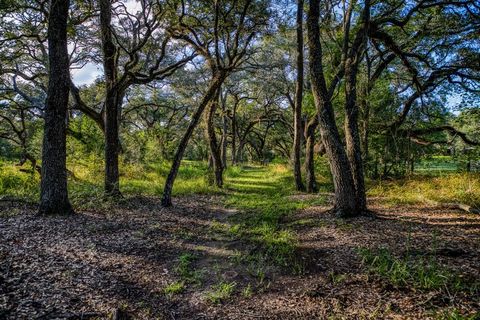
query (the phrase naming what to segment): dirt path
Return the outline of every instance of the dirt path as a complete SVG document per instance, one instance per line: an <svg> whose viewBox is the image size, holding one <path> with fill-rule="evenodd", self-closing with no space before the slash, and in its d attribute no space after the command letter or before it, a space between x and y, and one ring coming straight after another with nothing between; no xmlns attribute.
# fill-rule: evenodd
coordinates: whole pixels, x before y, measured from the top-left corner
<svg viewBox="0 0 480 320"><path fill-rule="evenodd" d="M57 217L49 218L34 216L32 208L7 204L0 204L0 319L108 319L115 310L123 310L134 319L257 319L366 318L413 319L438 317L439 310L457 310L463 313L471 313L480 309L479 297L465 293L446 295L438 290L427 291L399 288L367 273L357 253L359 247L373 248L386 247L401 255L408 247L423 255L435 254L443 264L461 272L464 276L479 280L480 250L480 217L442 209L421 207L386 208L372 204L379 217L375 219L366 218L342 221L328 215L323 207L311 207L288 218L284 225L296 230L299 238L299 253L305 265L302 275L283 272L274 266L257 269L240 258L255 250L255 246L224 233L230 217L235 211L220 207L221 198L208 196L178 198L174 209L162 209L158 198L133 198L107 212L82 212L70 218ZM184 289L174 294L165 294L165 287L183 281ZM224 293L228 294L218 304L215 298ZM8 216L13 210L20 214ZM187 262L181 268L183 257Z"/></svg>

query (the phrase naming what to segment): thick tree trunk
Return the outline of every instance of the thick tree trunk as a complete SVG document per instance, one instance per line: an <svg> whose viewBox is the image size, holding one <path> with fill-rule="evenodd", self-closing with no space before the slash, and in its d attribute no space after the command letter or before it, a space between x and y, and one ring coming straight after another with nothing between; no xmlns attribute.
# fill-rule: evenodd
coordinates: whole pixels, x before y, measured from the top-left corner
<svg viewBox="0 0 480 320"><path fill-rule="evenodd" d="M310 71L312 88L312 92L318 112L320 131L329 161L332 174L335 191L334 204L334 210L338 216L344 217L357 215L354 183L347 156L336 125L333 108L330 101L323 71L322 60L322 50L320 41L319 18L319 0L311 0L307 24L309 51Z"/></svg>
<svg viewBox="0 0 480 320"><path fill-rule="evenodd" d="M173 162L165 183L163 194L161 202L162 206L167 207L172 205L171 196L174 182L178 173L182 158L189 140L201 117L207 105L215 98L215 94L225 79L227 74L223 72L219 72L218 74L214 74L208 89L194 114L193 115L189 125L181 140L174 157Z"/></svg>
<svg viewBox="0 0 480 320"><path fill-rule="evenodd" d="M207 110L206 117L206 137L209 144L211 157L213 166L212 167L213 172L215 177L214 181L214 185L220 188L224 187L223 186L223 168L219 145L218 144L213 121L218 104L218 93L217 97L211 101Z"/></svg>
<svg viewBox="0 0 480 320"><path fill-rule="evenodd" d="M318 188L315 176L314 156L315 136L315 131L318 125L318 117L316 114L313 119L308 123L305 132L306 139L305 154L305 161L306 183L306 191L310 193L318 192Z"/></svg>
<svg viewBox="0 0 480 320"><path fill-rule="evenodd" d="M294 112L294 138L292 154L293 168L295 184L298 191L305 191L305 187L302 181L301 172L301 147L303 134L302 121L302 109L303 91L304 69L303 65L304 61L304 56L303 52L304 48L303 41L303 0L297 0L297 17L296 15L297 23L296 31L297 41L297 75L295 99Z"/></svg>
<svg viewBox="0 0 480 320"><path fill-rule="evenodd" d="M119 185L119 155L120 151L119 130L119 119L121 110L121 106L124 95L114 91L115 92L107 92L107 97L105 101L105 129L106 127L105 136L105 191L106 195L116 197L121 196Z"/></svg>
<svg viewBox="0 0 480 320"><path fill-rule="evenodd" d="M358 121L359 108L357 104L357 74L360 60L363 55L366 38L366 31L368 27L370 5L368 0L366 0L364 10L361 17L364 27L363 31L358 31L354 41L345 61L345 111L346 115L345 120L345 135L347 155L352 173L355 190L355 198L357 210L357 214L361 214L367 211L366 194L365 189L364 172L360 136Z"/></svg>
<svg viewBox="0 0 480 320"><path fill-rule="evenodd" d="M70 82L69 67L69 59L67 47L67 24L69 5L69 0L51 0L50 11L48 22L49 79L45 111L45 118L42 157L41 190L39 214L72 214L73 210L69 202L67 186L66 151L66 124Z"/></svg>
<svg viewBox="0 0 480 320"><path fill-rule="evenodd" d="M113 37L111 25L111 20L112 8L110 0L100 0L100 23L102 46L104 74L105 76L105 88L106 92L105 103L105 193L109 196L120 196L119 181L118 157L119 151L119 128L120 108L123 96L117 87L116 47L113 41Z"/></svg>
<svg viewBox="0 0 480 320"><path fill-rule="evenodd" d="M366 211L366 199L363 164L358 123L358 107L356 104L356 69L357 63L348 60L345 74L346 80L346 88L345 86L346 100L345 109L346 113L345 124L345 137L347 154L352 172L355 188L356 206L359 214Z"/></svg>

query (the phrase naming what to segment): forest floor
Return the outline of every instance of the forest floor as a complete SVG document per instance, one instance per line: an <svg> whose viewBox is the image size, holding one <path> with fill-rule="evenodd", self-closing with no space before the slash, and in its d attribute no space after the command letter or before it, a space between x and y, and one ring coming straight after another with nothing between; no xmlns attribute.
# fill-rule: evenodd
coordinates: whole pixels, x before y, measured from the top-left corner
<svg viewBox="0 0 480 320"><path fill-rule="evenodd" d="M403 205L392 207L379 198L370 198L370 206L376 216L342 220L328 213L328 194L319 195L291 194L281 188L284 175L280 174L265 179L265 168L248 168L229 180L224 194L183 196L175 198L173 208L162 208L158 197L144 196L128 197L119 203L81 211L70 217L38 217L32 205L9 201L0 201L0 319L158 319L463 319L478 319L480 306L480 216L435 206L421 205Z"/></svg>

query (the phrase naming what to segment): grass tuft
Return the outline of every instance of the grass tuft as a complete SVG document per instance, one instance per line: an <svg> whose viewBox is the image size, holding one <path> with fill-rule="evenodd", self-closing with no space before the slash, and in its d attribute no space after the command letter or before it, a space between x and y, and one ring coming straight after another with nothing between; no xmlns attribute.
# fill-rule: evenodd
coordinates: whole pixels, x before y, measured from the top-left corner
<svg viewBox="0 0 480 320"><path fill-rule="evenodd" d="M228 283L224 282L219 283L219 284L212 286L211 290L207 293L206 297L209 302L216 304L223 302L231 297L233 293L236 286L235 282Z"/></svg>

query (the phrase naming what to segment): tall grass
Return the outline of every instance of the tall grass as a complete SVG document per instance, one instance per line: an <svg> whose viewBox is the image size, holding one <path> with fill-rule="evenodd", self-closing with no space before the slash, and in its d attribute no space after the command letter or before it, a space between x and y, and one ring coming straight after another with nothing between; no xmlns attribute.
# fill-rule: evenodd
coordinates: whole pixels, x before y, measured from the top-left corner
<svg viewBox="0 0 480 320"><path fill-rule="evenodd" d="M97 157L68 162L67 167L70 173L68 186L71 200L74 205L83 208L93 205L103 197L103 161ZM120 187L123 194L128 195L161 195L170 167L168 161L149 164L120 164ZM30 169L26 166L21 168L12 162L0 161L0 197L9 197L31 201L38 201L40 185L40 175L36 172L23 172L22 169ZM183 161L174 186L174 195L180 195L219 192L214 188L210 187L205 178L207 167L206 163L193 161Z"/></svg>
<svg viewBox="0 0 480 320"><path fill-rule="evenodd" d="M461 203L476 207L480 207L480 173L450 173L436 176L415 175L402 179L387 181L372 182L368 194L370 196L382 197L386 203L391 205L404 204L428 204L432 202L449 203Z"/></svg>

